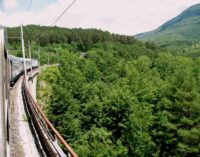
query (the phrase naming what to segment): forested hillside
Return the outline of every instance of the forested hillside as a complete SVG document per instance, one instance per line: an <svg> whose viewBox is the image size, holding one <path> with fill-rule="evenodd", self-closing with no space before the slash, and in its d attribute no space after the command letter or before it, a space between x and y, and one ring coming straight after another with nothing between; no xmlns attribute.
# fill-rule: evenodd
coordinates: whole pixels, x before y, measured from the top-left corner
<svg viewBox="0 0 200 157"><path fill-rule="evenodd" d="M198 4L188 8L179 15L172 19L168 21L156 29L150 32L143 33L135 36L137 37L135 38L146 41L152 41L156 43L158 45L163 48L165 48L175 53L179 53L183 55L193 57L191 58L196 58L200 56L200 50L199 52L200 44L200 4Z"/></svg>
<svg viewBox="0 0 200 157"><path fill-rule="evenodd" d="M64 49L75 52L85 52L98 43L109 42L117 42L126 45L134 44L141 45L142 43L130 36L121 35L115 34L111 34L111 33L95 29L70 29L57 27L39 26L33 25L29 25L24 27L24 37L26 42L25 44L26 52L26 56L28 56L28 39L31 43L31 49L33 58L38 58L38 48L41 55L41 64L47 64L48 60L48 54L50 57L50 63L57 63L57 55L61 55L58 53ZM14 37L20 37L20 27L15 27L13 28L7 28L8 44L8 48L11 53L17 56L22 56L21 49L21 40Z"/></svg>
<svg viewBox="0 0 200 157"><path fill-rule="evenodd" d="M33 57L37 57L37 49L40 48L41 60L42 64L46 64L48 54L51 53L50 58L50 64L60 62L59 66L47 68L39 76L37 88L37 95L38 101L50 120L74 149L80 157L167 157L171 156L182 157L197 157L200 153L200 58L193 59L168 53L149 42L143 43L131 37L113 34L94 29L82 30L84 29L69 29L54 27L55 28L40 26L27 26L25 29L25 40L29 35L32 39L31 41ZM8 48L20 56L21 52L16 50L20 49L20 42L16 39L9 39ZM19 36L19 28L10 28L8 31L8 36ZM85 55L80 55L82 51Z"/></svg>
<svg viewBox="0 0 200 157"><path fill-rule="evenodd" d="M66 49L62 51L59 68L51 67L39 75L38 94L38 98L45 96L46 100L46 105L44 109L50 119L53 123L81 157L131 157L135 156L138 157L161 156L165 157L172 156L183 157L198 156L200 153L199 141L200 143L200 78L200 59L194 60L180 56L175 56L169 53L161 52L152 45L146 42L146 45L135 43L127 45L117 42L103 42L95 45L88 50L85 57L80 57L80 54Z"/></svg>

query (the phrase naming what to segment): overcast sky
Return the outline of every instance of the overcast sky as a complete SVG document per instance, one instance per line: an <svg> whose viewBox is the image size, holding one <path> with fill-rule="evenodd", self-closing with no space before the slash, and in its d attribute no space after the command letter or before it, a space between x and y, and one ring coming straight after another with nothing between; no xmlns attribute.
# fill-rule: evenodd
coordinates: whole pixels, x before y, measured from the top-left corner
<svg viewBox="0 0 200 157"><path fill-rule="evenodd" d="M92 28L97 28L115 33L131 35L143 32L149 31L156 28L168 20L178 15L184 10L194 4L200 3L200 0L78 0L70 9L55 25L66 27L75 28L73 27ZM0 0L0 25L13 26L19 25L22 23L26 24L30 24L51 25L52 23L60 14L73 0L32 0L32 4L30 10L27 10L29 4L29 0Z"/></svg>

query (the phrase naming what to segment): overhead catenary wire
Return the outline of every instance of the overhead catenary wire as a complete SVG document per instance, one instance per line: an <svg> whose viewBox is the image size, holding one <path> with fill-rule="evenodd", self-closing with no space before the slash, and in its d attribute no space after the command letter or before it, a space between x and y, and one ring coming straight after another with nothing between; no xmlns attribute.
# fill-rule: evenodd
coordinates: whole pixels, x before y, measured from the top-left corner
<svg viewBox="0 0 200 157"><path fill-rule="evenodd" d="M31 7L32 3L32 0L30 0L29 4L27 8L27 11L29 11ZM8 37L7 35L7 39L10 39L8 38L13 39L21 39L21 37Z"/></svg>
<svg viewBox="0 0 200 157"><path fill-rule="evenodd" d="M27 11L29 11L31 7L32 3L32 0L30 0L30 2L28 6Z"/></svg>
<svg viewBox="0 0 200 157"><path fill-rule="evenodd" d="M8 46L8 39L21 39L21 36L15 37L8 37L6 32L6 36L7 44ZM32 0L30 0L29 4L27 8L27 11L29 11L31 7L32 3ZM22 23L22 22L21 21L21 23ZM7 31L7 28L6 29Z"/></svg>
<svg viewBox="0 0 200 157"><path fill-rule="evenodd" d="M66 7L64 11L57 17L59 18L55 18L57 19L51 24L51 26L55 25L60 18L72 7L77 0L73 0L70 4L70 5Z"/></svg>
<svg viewBox="0 0 200 157"><path fill-rule="evenodd" d="M61 137L58 131L57 133L57 129L56 131L50 124L50 127L54 129L52 129L56 134L56 139L57 137L66 148L67 148L68 152L70 152L71 156L77 157L75 156L77 156L75 152L73 150L66 142L62 137L62 135ZM51 26L55 25L58 20L70 9L77 0L73 0L71 4L70 2L70 5L65 8L65 9L52 24ZM21 26L21 37L9 37L15 39L19 39L21 38L22 40L22 44L23 58L25 58L25 49L24 42L23 33L24 35L23 30L23 23ZM32 0L30 0L29 7L28 5L27 11L29 11L31 7L32 3ZM26 74L25 59L24 61L25 77L25 81L26 79ZM29 45L29 53L30 51L30 43ZM42 32L40 35L41 37ZM39 52L37 53L40 55ZM47 31L46 29L45 33ZM40 58L40 56L38 57Z"/></svg>
<svg viewBox="0 0 200 157"><path fill-rule="evenodd" d="M28 7L27 6L27 11L29 11L31 7L32 3L32 0L30 0ZM6 37L9 38L16 38L17 40L17 38L21 39L21 37Z"/></svg>
<svg viewBox="0 0 200 157"><path fill-rule="evenodd" d="M51 27L55 25L58 21L61 17L62 18L63 15L74 5L77 0L73 0L64 10L54 21L50 26L48 29L46 29L43 33L42 32L38 38L40 38L44 32L47 32L50 28ZM49 52L48 54L48 66L49 64Z"/></svg>
<svg viewBox="0 0 200 157"><path fill-rule="evenodd" d="M77 0L73 0L64 10L52 23L50 26L41 33L40 34L38 38L38 39L45 33L50 30L52 26L54 26L63 15L68 11L69 11L70 8L74 5ZM30 40L32 40L31 38Z"/></svg>
<svg viewBox="0 0 200 157"><path fill-rule="evenodd" d="M64 10L53 22L48 29L47 29L40 34L38 38L40 38L44 32L47 32L50 28L51 27L55 25L58 21L61 17L62 18L63 15L74 5L77 0L73 0ZM31 7L32 3L32 0L30 0L30 2L28 6L27 11L29 11ZM13 39L11 38L16 39L21 39L21 37L7 37L9 38ZM31 38L28 40L33 40Z"/></svg>

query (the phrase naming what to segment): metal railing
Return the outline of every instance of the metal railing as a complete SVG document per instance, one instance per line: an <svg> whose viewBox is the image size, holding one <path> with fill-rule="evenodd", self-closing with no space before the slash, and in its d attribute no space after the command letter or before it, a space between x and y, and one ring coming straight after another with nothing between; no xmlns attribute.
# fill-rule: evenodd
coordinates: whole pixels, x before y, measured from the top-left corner
<svg viewBox="0 0 200 157"><path fill-rule="evenodd" d="M22 85L22 91L27 103L27 106L36 129L42 143L47 151L49 156L56 157L78 157L78 156L70 146L63 138L48 119L44 113L40 108L37 103L34 99L28 88L28 86L25 80L25 78ZM68 154L65 154L61 148L59 144L60 144L67 150Z"/></svg>

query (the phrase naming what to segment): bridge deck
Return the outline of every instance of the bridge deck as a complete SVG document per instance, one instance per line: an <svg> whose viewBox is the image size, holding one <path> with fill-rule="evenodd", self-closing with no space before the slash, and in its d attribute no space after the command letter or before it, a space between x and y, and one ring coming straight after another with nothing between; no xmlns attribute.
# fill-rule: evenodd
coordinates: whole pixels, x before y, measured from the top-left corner
<svg viewBox="0 0 200 157"><path fill-rule="evenodd" d="M11 156L16 157L36 157L45 156L40 154L42 151L39 143L36 137L36 136L33 135L33 130L34 130L31 126L31 125L28 121L28 117L26 114L26 109L23 103L22 93L21 89L23 78L20 78L14 87L11 91L11 105L13 109L12 113L10 114L12 115L11 119L13 124L11 126L11 138L12 142L11 151Z"/></svg>

